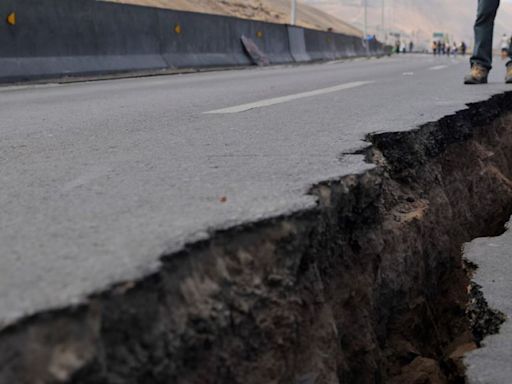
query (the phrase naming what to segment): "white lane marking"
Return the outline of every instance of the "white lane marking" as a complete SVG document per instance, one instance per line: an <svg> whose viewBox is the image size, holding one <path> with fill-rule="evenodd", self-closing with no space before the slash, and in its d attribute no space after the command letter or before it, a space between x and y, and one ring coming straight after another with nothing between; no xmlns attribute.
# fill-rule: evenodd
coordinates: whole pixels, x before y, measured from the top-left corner
<svg viewBox="0 0 512 384"><path fill-rule="evenodd" d="M286 96L267 99L251 103L205 112L203 114L230 114L244 112L253 109L271 106L299 99L317 96L354 88L373 83L375 81L359 81L357 82L352 82L326 88Z"/></svg>
<svg viewBox="0 0 512 384"><path fill-rule="evenodd" d="M430 67L429 70L434 71L443 69L448 67L448 65L438 65L436 66Z"/></svg>
<svg viewBox="0 0 512 384"><path fill-rule="evenodd" d="M413 76L414 74L414 72L405 72L401 75L406 76Z"/></svg>

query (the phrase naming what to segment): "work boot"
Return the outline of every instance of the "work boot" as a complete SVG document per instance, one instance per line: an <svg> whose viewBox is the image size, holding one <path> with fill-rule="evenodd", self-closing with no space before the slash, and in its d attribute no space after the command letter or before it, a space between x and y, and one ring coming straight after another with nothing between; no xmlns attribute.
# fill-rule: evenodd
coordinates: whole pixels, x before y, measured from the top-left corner
<svg viewBox="0 0 512 384"><path fill-rule="evenodd" d="M486 84L488 81L488 76L489 70L486 68L478 64L473 64L471 68L471 70L470 74L466 75L464 79L464 84Z"/></svg>
<svg viewBox="0 0 512 384"><path fill-rule="evenodd" d="M508 63L506 69L506 73L505 82L508 84L512 84L512 63Z"/></svg>

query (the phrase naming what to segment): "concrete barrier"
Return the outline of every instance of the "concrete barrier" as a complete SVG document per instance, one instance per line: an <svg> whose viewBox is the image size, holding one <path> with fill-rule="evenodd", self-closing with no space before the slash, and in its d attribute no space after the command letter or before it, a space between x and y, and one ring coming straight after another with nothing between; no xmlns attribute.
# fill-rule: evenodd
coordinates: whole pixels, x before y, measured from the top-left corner
<svg viewBox="0 0 512 384"><path fill-rule="evenodd" d="M17 16L16 24L12 26L2 23L0 30L0 80L11 81L67 75L89 74L164 68L167 66L160 53L160 41L157 26L157 11L151 8L123 7L121 13L115 4L98 2L90 0L4 0L0 5L0 12L2 16L11 11L15 11Z"/></svg>
<svg viewBox="0 0 512 384"><path fill-rule="evenodd" d="M342 58L347 58L359 56L363 56L366 54L366 50L360 37L340 35L336 35L334 38L334 41L336 53L335 54L337 59Z"/></svg>
<svg viewBox="0 0 512 384"><path fill-rule="evenodd" d="M288 36L291 56L295 62L306 62L311 61L311 57L306 50L305 36L304 29L299 27L292 26L288 26Z"/></svg>
<svg viewBox="0 0 512 384"><path fill-rule="evenodd" d="M286 25L274 24L222 16L162 10L159 14L160 33L162 45L162 54L169 67L175 68L238 65L250 65L251 61L244 51L240 41L242 35L252 39L269 58L272 64L291 62L292 58L289 51Z"/></svg>
<svg viewBox="0 0 512 384"><path fill-rule="evenodd" d="M361 37L347 35L308 29L304 29L306 51L313 61L328 60L364 56L368 53L373 55L384 54L384 48L382 44L375 40L369 42L369 48L367 49Z"/></svg>
<svg viewBox="0 0 512 384"><path fill-rule="evenodd" d="M251 61L245 53L240 42L241 34L237 34L237 30L247 31L245 20L233 20L229 18L183 12L176 12L164 11L159 13L159 20L161 43L161 53L168 67L172 68L195 67L250 65Z"/></svg>
<svg viewBox="0 0 512 384"><path fill-rule="evenodd" d="M0 5L0 83L72 75L84 75L173 68L250 65L250 60L243 48L240 39L242 35L251 39L273 64L333 59L364 54L360 39L349 36L270 23L220 16L120 4L91 0L1 0ZM17 17L13 26L7 22L7 16L13 12Z"/></svg>
<svg viewBox="0 0 512 384"><path fill-rule="evenodd" d="M309 55L313 61L328 60L332 60L336 59L336 51L334 41L334 33L313 30L309 29L304 30L306 50Z"/></svg>

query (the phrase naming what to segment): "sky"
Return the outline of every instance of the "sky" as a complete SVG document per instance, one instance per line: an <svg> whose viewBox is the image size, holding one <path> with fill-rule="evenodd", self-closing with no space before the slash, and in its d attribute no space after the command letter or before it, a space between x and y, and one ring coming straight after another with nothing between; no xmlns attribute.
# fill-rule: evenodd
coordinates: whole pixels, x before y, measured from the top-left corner
<svg viewBox="0 0 512 384"><path fill-rule="evenodd" d="M473 40L472 26L476 15L477 0L384 0L385 7L384 18L385 30L400 32L408 39L412 38L425 44L432 39L432 32L444 32L450 36L450 40L459 42L463 40L471 45ZM362 0L302 0L307 4L315 6L328 12L362 29L363 21ZM496 42L504 32L512 35L512 0L503 0L497 17L495 38ZM368 0L368 16L369 33L378 35L382 33L382 0Z"/></svg>

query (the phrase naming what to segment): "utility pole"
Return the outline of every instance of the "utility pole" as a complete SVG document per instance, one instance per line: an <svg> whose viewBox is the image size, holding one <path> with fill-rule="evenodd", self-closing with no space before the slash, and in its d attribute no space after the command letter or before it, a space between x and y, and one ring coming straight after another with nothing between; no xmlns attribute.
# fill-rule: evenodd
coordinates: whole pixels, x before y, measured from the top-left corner
<svg viewBox="0 0 512 384"><path fill-rule="evenodd" d="M364 12L364 26L363 30L364 36L364 41L365 43L367 56L369 56L370 50L368 38L368 17L367 0L363 0Z"/></svg>
<svg viewBox="0 0 512 384"><path fill-rule="evenodd" d="M296 21L297 5L297 0L291 0L291 14L290 23L292 26L296 25Z"/></svg>
<svg viewBox="0 0 512 384"><path fill-rule="evenodd" d="M382 7L381 12L381 28L383 36L382 37L384 43L387 43L387 36L385 24L385 0L382 0L381 3Z"/></svg>

